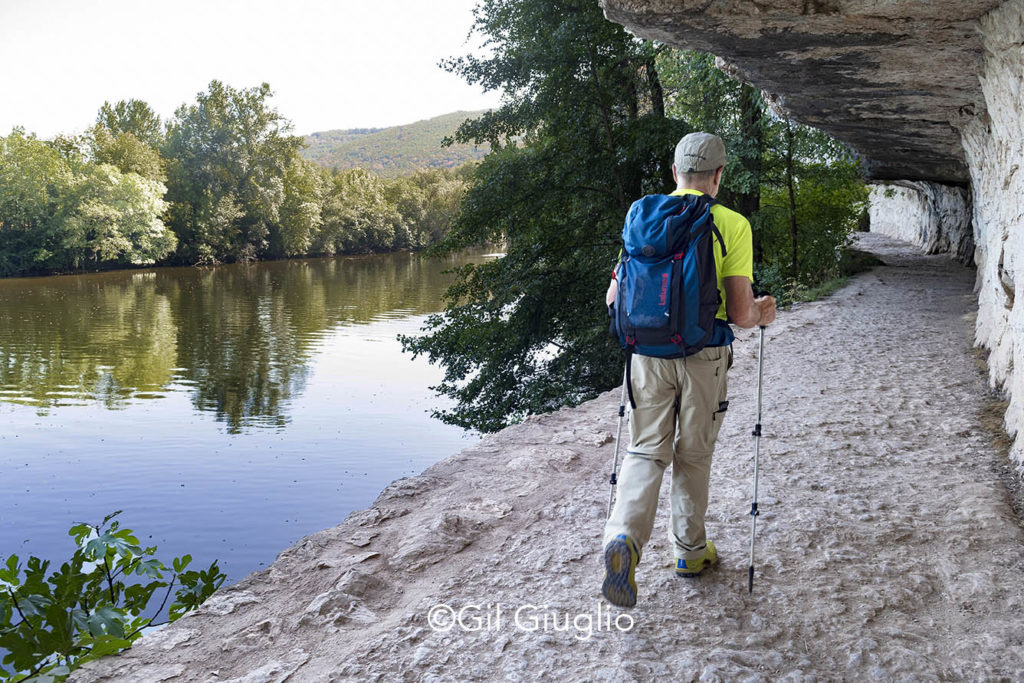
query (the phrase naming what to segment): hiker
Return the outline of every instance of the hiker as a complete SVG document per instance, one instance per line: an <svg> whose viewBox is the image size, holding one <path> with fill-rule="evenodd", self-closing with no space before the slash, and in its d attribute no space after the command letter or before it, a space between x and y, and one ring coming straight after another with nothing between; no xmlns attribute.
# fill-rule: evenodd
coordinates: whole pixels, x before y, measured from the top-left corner
<svg viewBox="0 0 1024 683"><path fill-rule="evenodd" d="M643 548L652 532L663 471L672 464L671 515L669 534L675 557L675 573L682 577L695 577L717 560L716 548L706 537L705 524L712 451L728 405L726 376L733 359L731 344L734 338L729 322L744 328L769 325L776 317L776 302L770 295L755 299L752 288L753 249L750 223L742 215L713 201L719 189L727 159L724 143L718 136L702 132L687 134L677 143L672 170L677 189L668 197L684 197L700 211L709 204L714 234L708 232L712 244L720 303L701 350L683 357L662 357L646 354L634 341L627 354L631 411L629 415L630 441L618 479L618 496L604 531L606 577L601 591L613 605L634 606L638 595L634 573ZM614 317L623 259L619 260L607 293L607 302ZM630 221L649 217L638 199L627 217L626 237ZM708 317L714 313L713 292Z"/></svg>

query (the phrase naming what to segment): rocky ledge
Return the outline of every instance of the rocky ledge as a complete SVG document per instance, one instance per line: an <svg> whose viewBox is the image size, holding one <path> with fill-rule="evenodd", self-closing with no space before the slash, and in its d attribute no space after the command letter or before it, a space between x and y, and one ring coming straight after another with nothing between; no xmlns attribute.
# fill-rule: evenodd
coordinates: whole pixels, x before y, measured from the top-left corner
<svg viewBox="0 0 1024 683"><path fill-rule="evenodd" d="M897 3L890 0L602 0L607 18L623 24L640 36L679 46L711 52L723 58L739 78L765 90L776 107L802 122L826 131L846 142L865 158L867 172L874 179L912 179L965 184L970 178L957 129L968 119L984 111L985 106L979 78L983 48L977 19L1001 3L997 0L905 0Z"/></svg>
<svg viewBox="0 0 1024 683"><path fill-rule="evenodd" d="M858 276L833 298L787 311L767 332L756 576L753 594L746 592L757 337L745 331L735 343L729 406L713 464L708 526L722 561L696 580L675 579L667 527L666 476L654 534L637 569L640 598L635 610L613 609L600 599L602 536L619 392L505 430L415 476L391 484L370 508L285 550L271 567L219 592L196 612L143 639L123 655L89 663L72 678L78 683L164 681L229 682L639 680L1022 680L1024 668L1020 615L1024 605L1024 531L1007 501L999 460L978 420L986 391L970 350L973 272L943 256L923 256L880 235L865 235L861 243L889 265Z"/></svg>

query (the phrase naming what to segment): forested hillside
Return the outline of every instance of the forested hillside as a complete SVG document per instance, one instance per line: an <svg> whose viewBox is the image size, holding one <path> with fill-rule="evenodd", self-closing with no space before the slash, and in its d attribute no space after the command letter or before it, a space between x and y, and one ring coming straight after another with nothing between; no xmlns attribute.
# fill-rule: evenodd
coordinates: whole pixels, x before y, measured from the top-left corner
<svg viewBox="0 0 1024 683"><path fill-rule="evenodd" d="M489 150L488 144L457 143L444 148L441 143L444 138L452 136L465 120L482 116L482 111L459 111L406 125L383 128L368 128L315 132L305 137L307 148L302 151L303 158L327 168L345 169L360 168L369 170L383 177L392 178L408 175L418 170L437 168L456 168L469 161L480 160Z"/></svg>

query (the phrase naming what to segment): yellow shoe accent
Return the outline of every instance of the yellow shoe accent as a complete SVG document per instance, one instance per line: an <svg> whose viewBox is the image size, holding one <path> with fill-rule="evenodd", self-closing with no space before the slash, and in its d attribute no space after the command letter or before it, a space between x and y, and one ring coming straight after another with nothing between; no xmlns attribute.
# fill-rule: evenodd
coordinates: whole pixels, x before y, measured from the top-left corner
<svg viewBox="0 0 1024 683"><path fill-rule="evenodd" d="M676 559L675 575L688 578L697 576L706 568L717 562L718 558L716 549L713 543L710 540L706 542L705 554L702 557L689 561L678 558Z"/></svg>

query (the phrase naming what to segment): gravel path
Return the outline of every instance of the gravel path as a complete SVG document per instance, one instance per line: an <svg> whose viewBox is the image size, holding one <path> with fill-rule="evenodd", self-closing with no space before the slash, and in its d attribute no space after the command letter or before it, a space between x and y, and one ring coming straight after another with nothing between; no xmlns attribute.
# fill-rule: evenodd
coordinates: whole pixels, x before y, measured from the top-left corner
<svg viewBox="0 0 1024 683"><path fill-rule="evenodd" d="M272 566L219 593L198 612L142 640L128 653L88 665L74 681L276 681L508 679L621 680L942 680L1024 678L1024 534L998 475L999 457L979 423L987 389L971 354L974 273L942 257L920 256L911 246L869 234L861 242L888 264L860 276L833 297L784 312L767 335L756 585L751 596L746 591L756 335L741 334L730 379L730 407L715 458L707 528L723 561L696 581L674 578L666 529L668 476L654 536L636 573L641 595L634 610L612 609L600 600L602 532L618 390L578 408L528 420L385 490L373 507L286 550ZM463 625L436 632L427 621L432 605L466 608ZM441 607L438 624L451 625Z"/></svg>

